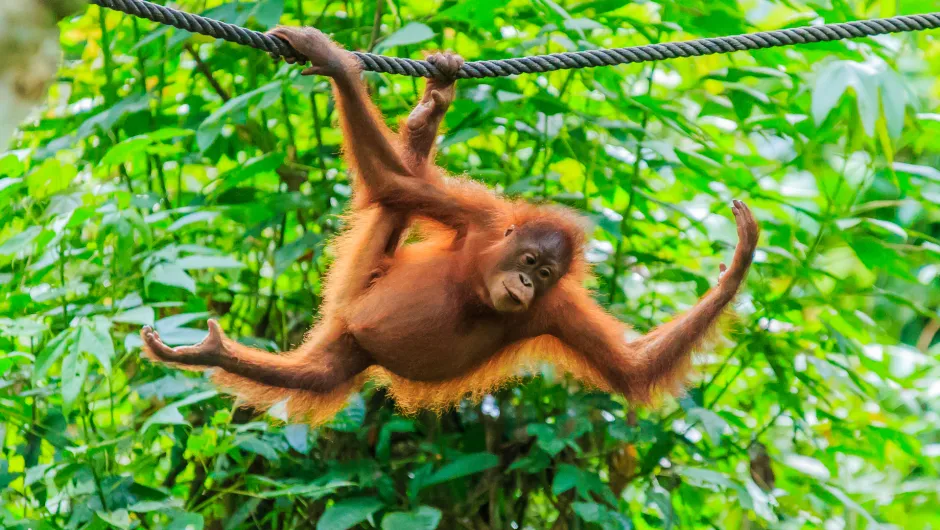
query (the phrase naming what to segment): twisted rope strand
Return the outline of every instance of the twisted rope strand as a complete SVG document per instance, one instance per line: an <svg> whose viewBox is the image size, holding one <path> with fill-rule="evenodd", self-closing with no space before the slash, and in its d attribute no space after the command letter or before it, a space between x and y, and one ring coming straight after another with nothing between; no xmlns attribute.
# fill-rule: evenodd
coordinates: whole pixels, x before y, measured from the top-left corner
<svg viewBox="0 0 940 530"><path fill-rule="evenodd" d="M919 31L940 28L940 12L812 26L731 36L610 49L601 49L504 59L466 62L457 74L456 78L487 78L579 68L588 68L698 56L873 36L893 33ZM94 4L188 31L259 49L274 55L293 58L304 61L304 57L285 41L263 33L201 16L183 12L144 0L89 0ZM363 70L416 77L440 77L441 73L427 61L384 56L365 52L352 52L362 64Z"/></svg>

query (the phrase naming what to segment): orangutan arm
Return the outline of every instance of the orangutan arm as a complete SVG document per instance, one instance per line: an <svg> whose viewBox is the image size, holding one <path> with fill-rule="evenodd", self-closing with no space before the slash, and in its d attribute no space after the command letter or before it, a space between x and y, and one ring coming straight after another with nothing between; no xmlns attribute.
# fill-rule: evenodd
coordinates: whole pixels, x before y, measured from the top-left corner
<svg viewBox="0 0 940 530"><path fill-rule="evenodd" d="M741 201L736 201L733 210L737 221L739 241L730 269L725 270L717 286L709 291L692 309L634 341L628 342L625 336L626 326L601 308L582 287L561 288L552 295L552 307L557 316L550 319L549 332L584 357L594 368L598 370L613 388L631 399L645 402L659 390L671 390L683 382L690 365L690 356L709 336L721 315L736 295L745 278L757 244L759 232L758 226L749 209Z"/></svg>

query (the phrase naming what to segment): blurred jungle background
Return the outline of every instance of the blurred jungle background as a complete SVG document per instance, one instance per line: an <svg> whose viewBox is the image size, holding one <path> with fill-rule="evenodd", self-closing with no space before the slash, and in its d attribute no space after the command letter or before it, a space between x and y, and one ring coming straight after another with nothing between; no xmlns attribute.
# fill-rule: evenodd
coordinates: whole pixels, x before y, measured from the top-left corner
<svg viewBox="0 0 940 530"><path fill-rule="evenodd" d="M745 199L764 229L755 265L718 346L697 356L697 377L686 395L653 408L633 407L619 398L585 391L552 370L442 415L399 416L381 389L367 388L329 425L284 424L277 408L265 415L239 409L200 374L181 373L140 359L139 328L152 324L171 345L200 341L210 315L241 341L274 350L296 345L317 317L323 276L333 258L324 245L338 230L350 190L328 83L260 53L92 6L60 24L65 59L45 104L0 157L0 523L4 528L381 529L940 528L940 170L940 32L932 31L655 63L462 82L439 145L441 166L513 195L568 204L593 220L589 258L596 268L595 296L640 333L671 319L714 283L736 240L729 200ZM172 6L262 31L280 23L321 27L346 47L421 59L424 50L452 49L473 60L681 40L937 10L934 0L654 0L434 0L178 0ZM406 115L424 86L420 79L367 74L373 94L393 125Z"/></svg>

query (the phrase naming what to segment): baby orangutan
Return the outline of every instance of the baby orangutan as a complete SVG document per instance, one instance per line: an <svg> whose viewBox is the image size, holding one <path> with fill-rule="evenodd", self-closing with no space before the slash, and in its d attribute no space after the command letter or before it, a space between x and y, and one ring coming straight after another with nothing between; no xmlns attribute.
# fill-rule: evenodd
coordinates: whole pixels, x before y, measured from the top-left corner
<svg viewBox="0 0 940 530"><path fill-rule="evenodd" d="M189 369L213 368L213 380L232 391L246 405L263 408L285 400L288 413L319 423L332 417L368 378L386 386L403 411L446 408L467 395L476 399L542 361L548 361L594 387L620 393L629 399L646 403L659 392L679 390L689 370L691 353L703 343L745 279L758 239L758 227L750 210L741 201L733 201L739 240L732 262L717 283L691 310L635 341L625 340L626 326L599 307L582 284L589 273L583 258L584 226L577 214L559 207L512 202L473 182L444 178L443 171L428 161L439 124L454 97L453 81L429 80L422 100L403 125L397 138L389 131L363 85L357 60L316 29L280 28L271 31L306 56L311 64L302 73L330 76L344 134L344 155L355 176L355 195L347 229L335 243L336 260L327 279L320 321L297 349L280 355L249 348L226 338L215 320L209 320L209 336L197 346L168 348L150 327L142 329L144 348L151 358ZM428 59L452 79L463 63L458 56L444 54ZM414 220L421 220L422 240L403 246L401 237Z"/></svg>

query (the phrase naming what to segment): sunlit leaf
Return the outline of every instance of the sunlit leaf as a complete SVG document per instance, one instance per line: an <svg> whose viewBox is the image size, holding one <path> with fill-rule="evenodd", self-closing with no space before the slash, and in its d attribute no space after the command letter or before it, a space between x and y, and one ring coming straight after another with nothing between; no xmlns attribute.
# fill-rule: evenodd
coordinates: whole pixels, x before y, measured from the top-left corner
<svg viewBox="0 0 940 530"><path fill-rule="evenodd" d="M62 397L63 403L67 406L71 406L81 393L86 379L88 368L88 362L80 353L79 349L73 343L69 352L64 358L61 367L62 389Z"/></svg>
<svg viewBox="0 0 940 530"><path fill-rule="evenodd" d="M114 356L115 352L109 331L109 327L106 321L101 325L84 325L79 328L79 332L78 347L79 351L91 354L97 359L105 373L111 372L111 360Z"/></svg>
<svg viewBox="0 0 940 530"><path fill-rule="evenodd" d="M385 505L382 501L374 497L358 497L360 498L345 499L338 502L326 510L317 523L316 530L346 530L355 526L369 518Z"/></svg>
<svg viewBox="0 0 940 530"><path fill-rule="evenodd" d="M435 34L431 28L424 24L416 22L410 22L383 40L376 47L376 52L394 47L415 44L425 41L433 37Z"/></svg>
<svg viewBox="0 0 940 530"><path fill-rule="evenodd" d="M31 243L35 240L42 231L42 228L38 226L32 226L27 228L23 231L10 237L0 245L0 255L12 255L27 249Z"/></svg>
<svg viewBox="0 0 940 530"><path fill-rule="evenodd" d="M205 525L204 518L201 514L189 512L178 512L171 516L168 524L163 527L167 530L203 530Z"/></svg>
<svg viewBox="0 0 940 530"><path fill-rule="evenodd" d="M141 428L141 431L146 432L150 426L159 425L189 425L177 407L173 405L171 405L161 409L152 415L146 420Z"/></svg>
<svg viewBox="0 0 940 530"><path fill-rule="evenodd" d="M284 436L291 448L305 455L309 450L310 446L309 442L310 430L308 425L304 424L291 424L284 427Z"/></svg>
<svg viewBox="0 0 940 530"><path fill-rule="evenodd" d="M332 428L340 431L351 432L358 430L361 426L365 418L366 410L365 402L359 393L355 393L350 397L346 407L331 421L330 425Z"/></svg>
<svg viewBox="0 0 940 530"><path fill-rule="evenodd" d="M451 20L470 22L475 26L481 26L485 28L495 29L495 11L500 8L505 6L505 3L500 0L482 0L474 2L458 2L452 6L438 14L439 17Z"/></svg>
<svg viewBox="0 0 940 530"><path fill-rule="evenodd" d="M192 293L196 293L196 288L195 281L185 271L182 267L175 263L160 263L153 267L148 273L146 277L147 283L159 283L165 285L182 288Z"/></svg>
<svg viewBox="0 0 940 530"><path fill-rule="evenodd" d="M130 516L127 510L123 509L119 509L112 512L107 512L100 510L95 514L105 522L112 526L123 529L130 529L132 526Z"/></svg>
<svg viewBox="0 0 940 530"><path fill-rule="evenodd" d="M112 317L113 322L146 325L154 325L155 313L153 308L148 306L140 306L117 314Z"/></svg>
<svg viewBox="0 0 940 530"><path fill-rule="evenodd" d="M126 140L116 145L109 150L102 159L102 164L111 165L122 163L130 160L134 157L143 154L147 146L151 144L153 140L148 137L134 137Z"/></svg>
<svg viewBox="0 0 940 530"><path fill-rule="evenodd" d="M244 265L232 257L226 256L206 256L192 255L181 258L176 261L175 265L183 269L191 270L192 269L220 269L243 268Z"/></svg>
<svg viewBox="0 0 940 530"><path fill-rule="evenodd" d="M784 457L784 463L802 473L816 479L823 480L828 480L831 475L828 469L820 461L808 456L793 454L789 454Z"/></svg>
<svg viewBox="0 0 940 530"><path fill-rule="evenodd" d="M396 530L406 528L416 530L433 530L437 528L442 516L441 511L435 508L428 506L420 506L416 510L409 512L395 512L387 514L382 521L382 530Z"/></svg>
<svg viewBox="0 0 940 530"><path fill-rule="evenodd" d="M282 87L282 81L275 81L251 91L247 92L229 100L202 122L196 132L196 138L199 149L205 151L215 142L221 132L221 128L224 123L253 103L263 99L270 94L276 94ZM258 104L256 108L263 106Z"/></svg>
<svg viewBox="0 0 940 530"><path fill-rule="evenodd" d="M186 226L202 222L210 222L214 219L219 216L219 212L213 211L198 211L182 216L171 224L168 229L170 232L174 232Z"/></svg>
<svg viewBox="0 0 940 530"><path fill-rule="evenodd" d="M325 485L315 484L309 484L294 486L283 489L259 492L258 496L262 498L273 498L291 496L300 496L310 500L315 500L324 497L333 493L337 490L344 487L352 486L353 483L345 481L332 481Z"/></svg>

